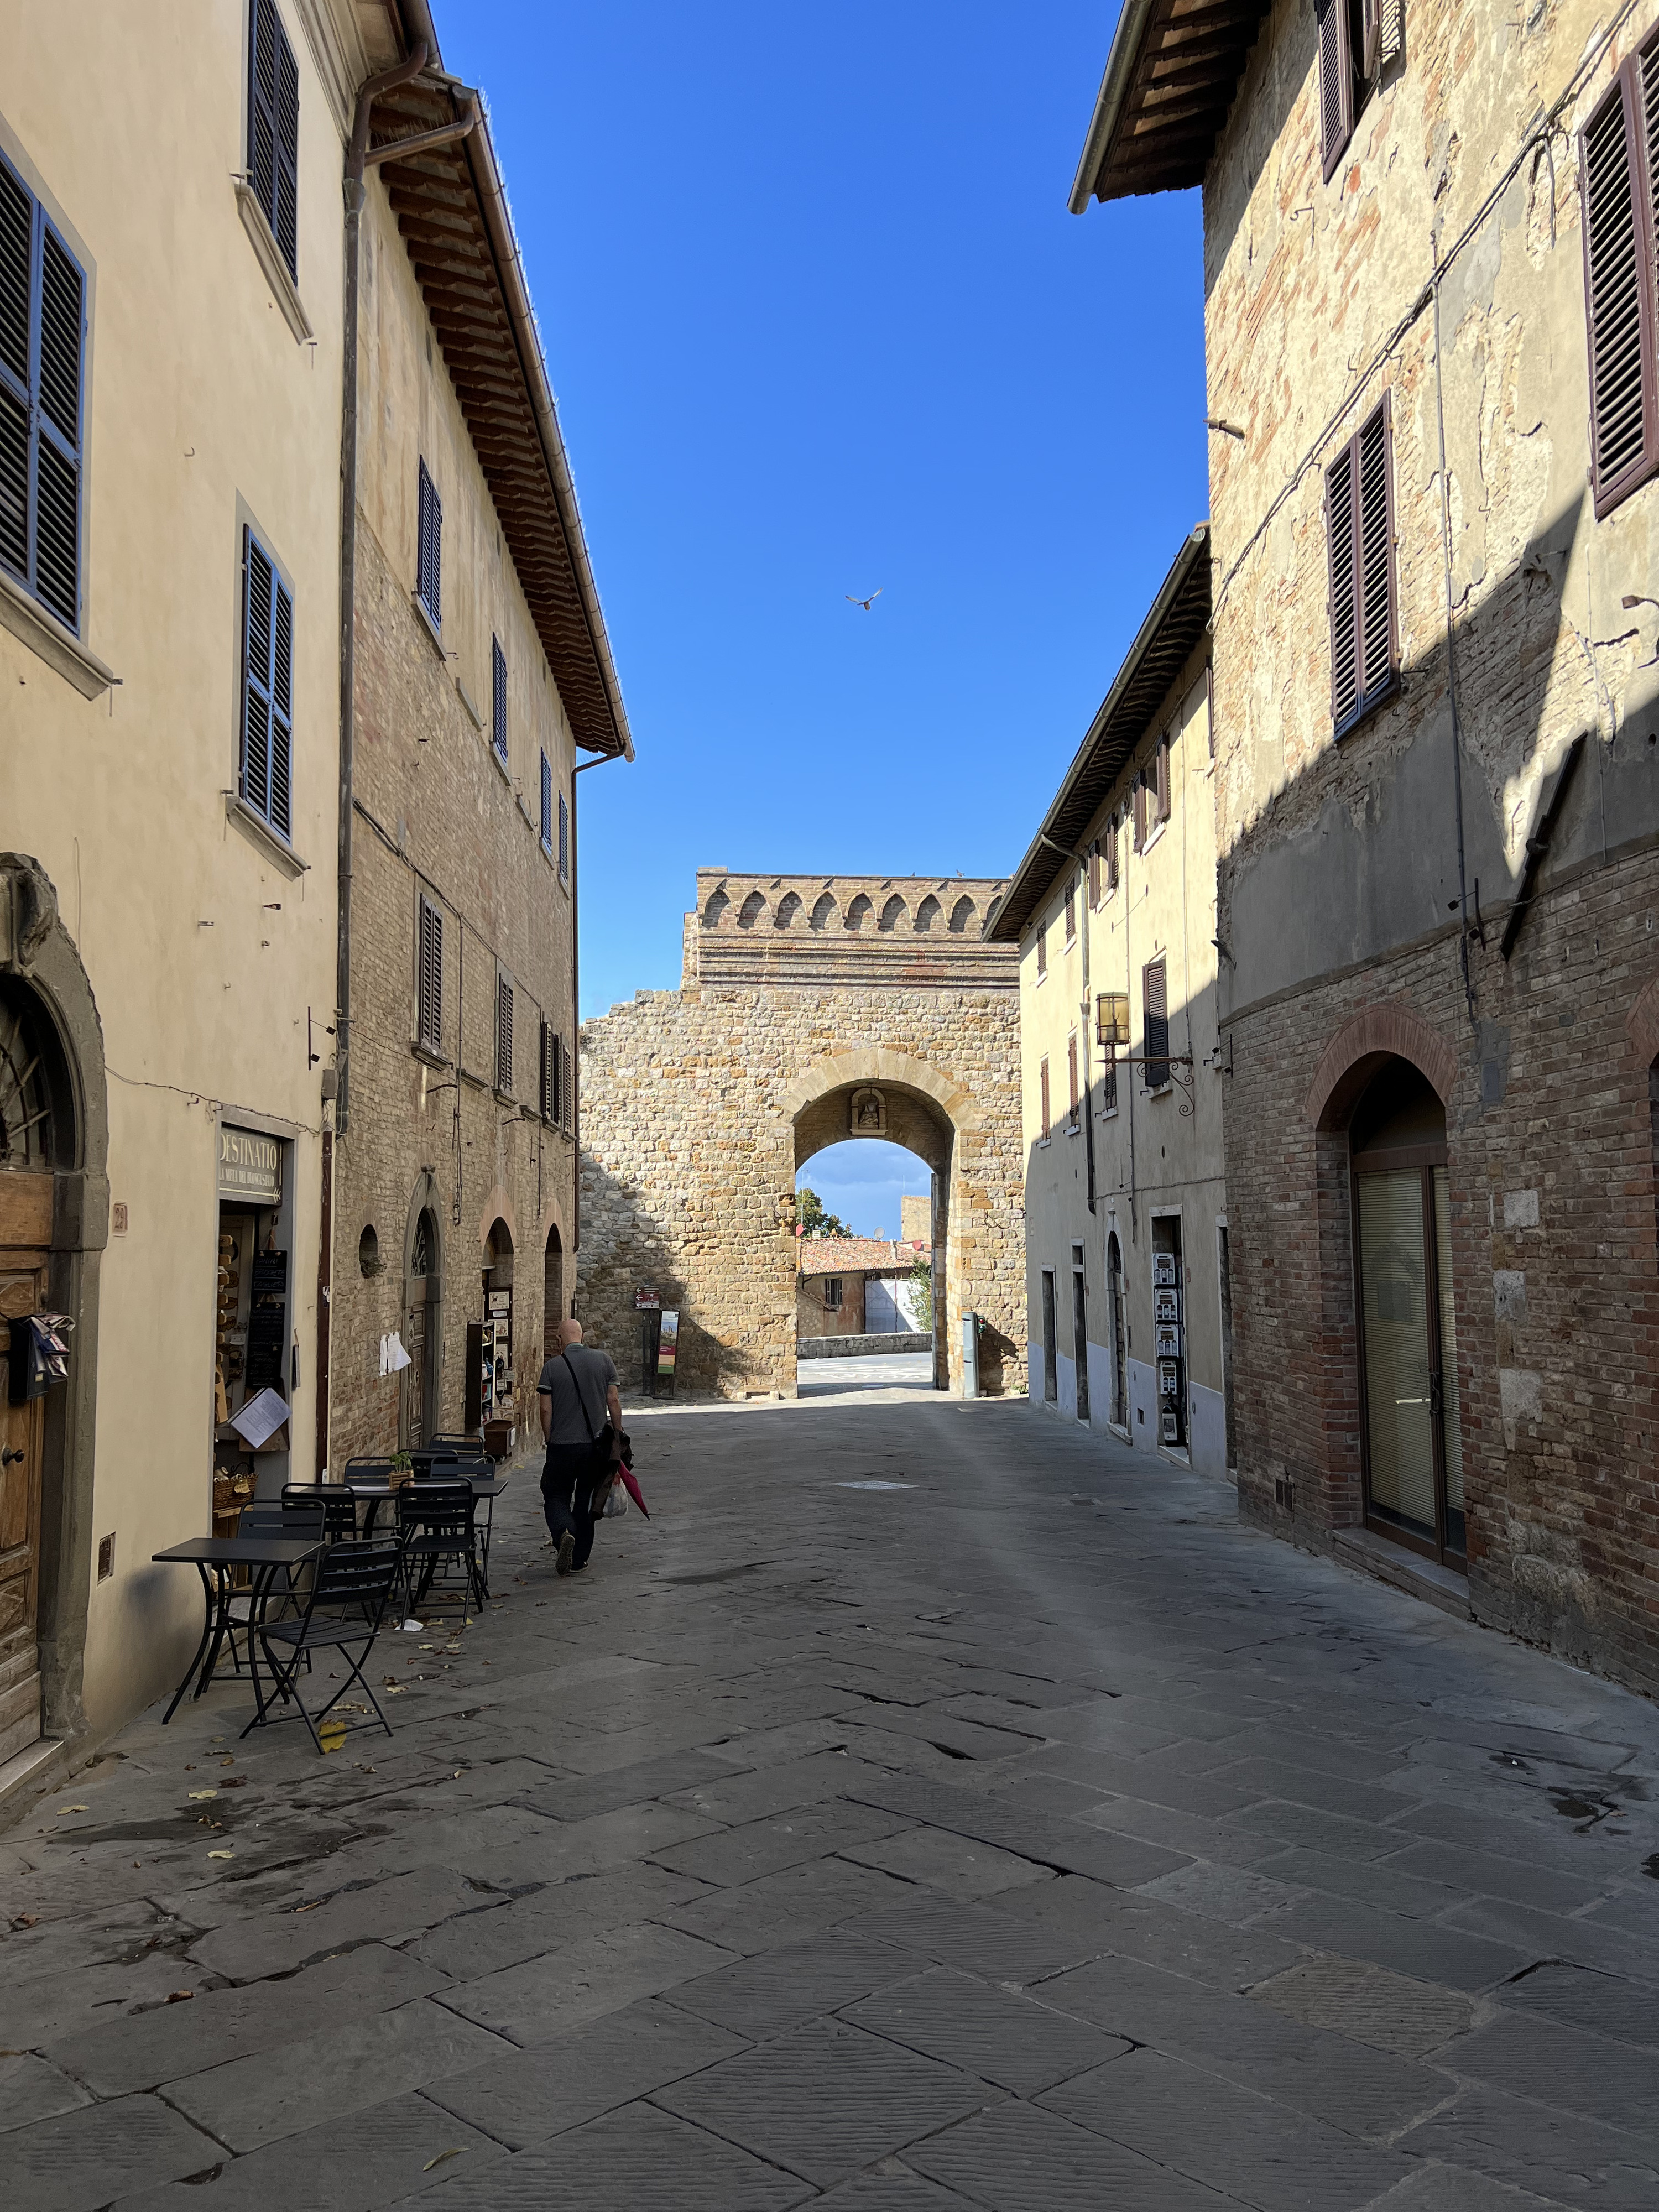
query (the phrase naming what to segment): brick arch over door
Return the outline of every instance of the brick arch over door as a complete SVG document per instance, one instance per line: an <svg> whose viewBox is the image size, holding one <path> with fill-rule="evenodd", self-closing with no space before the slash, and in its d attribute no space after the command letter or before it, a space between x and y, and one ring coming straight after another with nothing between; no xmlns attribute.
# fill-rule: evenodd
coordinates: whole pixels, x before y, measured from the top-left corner
<svg viewBox="0 0 1659 2212"><path fill-rule="evenodd" d="M1383 1058L1403 1058L1419 1069L1444 1103L1449 1104L1458 1068L1454 1048L1401 999L1364 1009L1350 1018L1328 1042L1307 1091L1304 1111L1309 1126L1319 1130L1343 1121L1358 1092Z"/></svg>

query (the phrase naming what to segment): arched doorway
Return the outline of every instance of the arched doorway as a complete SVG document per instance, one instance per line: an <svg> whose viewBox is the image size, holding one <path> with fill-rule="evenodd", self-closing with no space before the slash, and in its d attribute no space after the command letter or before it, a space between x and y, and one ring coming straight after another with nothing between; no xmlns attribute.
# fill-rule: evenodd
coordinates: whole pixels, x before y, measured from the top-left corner
<svg viewBox="0 0 1659 2212"><path fill-rule="evenodd" d="M71 1094L56 1030L36 994L22 982L0 977L0 1322L50 1310L54 1170L73 1164L75 1134ZM0 1763L35 1742L40 1734L41 1689L38 1660L46 1397L14 1405L9 1329L0 1329Z"/></svg>
<svg viewBox="0 0 1659 2212"><path fill-rule="evenodd" d="M1390 1056L1371 1077L1352 1109L1348 1125L1361 1400L1361 1450L1365 1521L1369 1526L1414 1550L1461 1569L1467 1550L1451 1255L1445 1114L1441 1098L1422 1073L1407 1060Z"/></svg>
<svg viewBox="0 0 1659 2212"><path fill-rule="evenodd" d="M1116 1230L1109 1231L1107 1244L1107 1281L1112 1361L1110 1424L1117 1428L1127 1431L1127 1334L1125 1314L1125 1293L1121 1249Z"/></svg>
<svg viewBox="0 0 1659 2212"><path fill-rule="evenodd" d="M486 1237L483 1274L483 1321L469 1332L470 1340L476 1334L477 1357L469 1360L467 1427L473 1431L493 1420L513 1420L514 1343L514 1241L507 1222L498 1216L492 1223ZM477 1394L475 1419L473 1393Z"/></svg>
<svg viewBox="0 0 1659 2212"><path fill-rule="evenodd" d="M440 1427L440 1382L442 1334L442 1263L439 1226L435 1210L416 1199L406 1247L404 1345L411 1364L404 1370L399 1426L400 1443L404 1449L419 1449Z"/></svg>
<svg viewBox="0 0 1659 2212"><path fill-rule="evenodd" d="M868 1139L910 1156L910 1186L927 1204L914 1207L913 1227L926 1214L927 1302L934 1388L948 1389L953 1302L950 1285L950 1186L955 1131L939 1103L902 1082L844 1083L800 1107L793 1119L797 1182L810 1161L833 1147ZM882 1278L865 1276L860 1290L867 1322L878 1308L885 1323L914 1316L913 1262L905 1277ZM893 1221L881 1223L890 1243L903 1242L904 1216L902 1199L892 1200ZM809 1333L802 1316L802 1291L797 1280L797 1332ZM825 1334L842 1333L824 1322ZM845 1319L844 1289L838 1311ZM872 1334L868 1327L852 1333Z"/></svg>
<svg viewBox="0 0 1659 2212"><path fill-rule="evenodd" d="M559 1349L559 1327L565 1316L562 1244L556 1223L550 1227L544 1253L544 1358L555 1356Z"/></svg>

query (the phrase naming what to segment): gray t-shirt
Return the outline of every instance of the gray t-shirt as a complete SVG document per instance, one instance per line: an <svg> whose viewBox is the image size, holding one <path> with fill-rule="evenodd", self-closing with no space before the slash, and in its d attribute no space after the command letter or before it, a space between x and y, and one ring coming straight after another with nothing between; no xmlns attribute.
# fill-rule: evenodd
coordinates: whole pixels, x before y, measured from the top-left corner
<svg viewBox="0 0 1659 2212"><path fill-rule="evenodd" d="M608 1352L579 1344L546 1359L538 1383L538 1393L551 1397L551 1418L547 1441L551 1447L582 1446L600 1435L607 1419L606 1395L617 1382L617 1371ZM579 1403L577 1393L578 1380L581 1395Z"/></svg>

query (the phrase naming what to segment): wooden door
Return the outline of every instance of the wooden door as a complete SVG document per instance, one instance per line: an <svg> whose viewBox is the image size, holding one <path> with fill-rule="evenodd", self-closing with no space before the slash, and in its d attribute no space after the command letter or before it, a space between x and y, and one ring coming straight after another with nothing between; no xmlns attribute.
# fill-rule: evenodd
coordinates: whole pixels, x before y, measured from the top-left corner
<svg viewBox="0 0 1659 2212"><path fill-rule="evenodd" d="M38 1626L44 1400L15 1407L9 1401L9 1321L40 1310L47 1303L53 1180L50 1173L0 1173L0 1764L38 1741L40 1730Z"/></svg>

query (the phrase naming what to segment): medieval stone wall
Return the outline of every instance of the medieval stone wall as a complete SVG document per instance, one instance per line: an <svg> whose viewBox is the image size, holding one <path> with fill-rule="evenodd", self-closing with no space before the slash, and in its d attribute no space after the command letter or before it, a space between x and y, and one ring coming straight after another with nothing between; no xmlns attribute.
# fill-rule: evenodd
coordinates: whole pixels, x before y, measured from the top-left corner
<svg viewBox="0 0 1659 2212"><path fill-rule="evenodd" d="M1012 948L983 944L978 933L1002 886L983 880L743 877L703 869L687 927L682 988L641 994L581 1028L582 1229L578 1305L589 1338L617 1356L625 1389L640 1376L635 1290L647 1285L681 1315L677 1392L723 1397L795 1392L796 1310L793 1197L796 1168L825 1146L858 1133L884 1137L915 1150L939 1176L935 1279L945 1283L947 1327L940 1332L940 1383L960 1387L960 1315L980 1313L981 1388L1018 1391L1024 1387L1023 1183L1017 971Z"/></svg>

